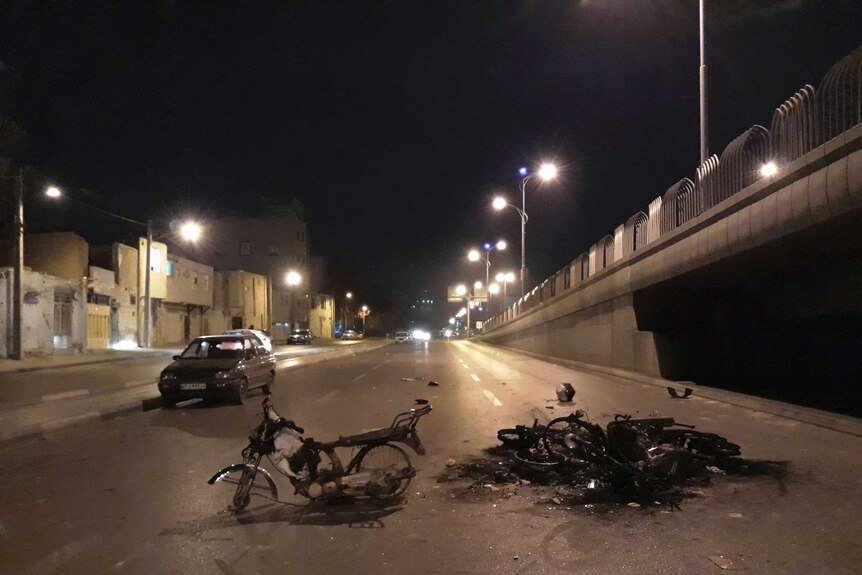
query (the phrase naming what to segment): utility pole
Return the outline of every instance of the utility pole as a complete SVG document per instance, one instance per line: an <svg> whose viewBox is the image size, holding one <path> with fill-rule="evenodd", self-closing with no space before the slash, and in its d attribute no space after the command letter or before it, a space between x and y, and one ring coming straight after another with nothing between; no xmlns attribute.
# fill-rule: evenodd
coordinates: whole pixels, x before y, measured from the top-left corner
<svg viewBox="0 0 862 575"><path fill-rule="evenodd" d="M23 301L22 296L22 279L24 264L24 220L23 197L23 170L19 168L15 184L15 209L14 224L16 236L15 245L15 271L13 281L12 328L11 357L19 360L23 359L22 324Z"/></svg>
<svg viewBox="0 0 862 575"><path fill-rule="evenodd" d="M701 165L707 160L709 155L708 148L707 87L707 71L705 45L705 19L704 8L705 0L699 0L699 25L700 59L699 75L700 83L700 124L701 140L700 144L701 156Z"/></svg>
<svg viewBox="0 0 862 575"><path fill-rule="evenodd" d="M151 267L152 237L152 220L147 220L147 232L146 253L145 260L146 264L145 275L145 293L144 338L144 346L148 348L151 347Z"/></svg>

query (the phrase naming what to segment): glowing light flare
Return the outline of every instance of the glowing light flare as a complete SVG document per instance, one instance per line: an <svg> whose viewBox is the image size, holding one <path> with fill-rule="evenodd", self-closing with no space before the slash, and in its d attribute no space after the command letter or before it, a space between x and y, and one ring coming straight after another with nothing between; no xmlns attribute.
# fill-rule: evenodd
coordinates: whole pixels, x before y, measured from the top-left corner
<svg viewBox="0 0 862 575"><path fill-rule="evenodd" d="M190 221L182 224L180 228L180 234L182 238L188 241L195 242L199 240L202 234L202 227L195 222Z"/></svg>
<svg viewBox="0 0 862 575"><path fill-rule="evenodd" d="M500 288L499 284L495 283L493 283L489 285L488 289L491 294L495 295L499 293L500 292Z"/></svg>
<svg viewBox="0 0 862 575"><path fill-rule="evenodd" d="M474 288L477 289L481 289L483 285L481 281L476 281L474 284Z"/></svg>
<svg viewBox="0 0 862 575"><path fill-rule="evenodd" d="M505 208L508 204L505 198L501 197L495 197L492 203L492 207L496 210L501 210Z"/></svg>
<svg viewBox="0 0 862 575"><path fill-rule="evenodd" d="M474 262L479 260L481 256L478 250L473 249L468 252L468 256L467 256L469 261Z"/></svg>
<svg viewBox="0 0 862 575"><path fill-rule="evenodd" d="M554 164L550 163L543 163L540 167L538 174L540 178L544 181L551 181L556 179L558 174L557 168Z"/></svg>
<svg viewBox="0 0 862 575"><path fill-rule="evenodd" d="M291 270L286 274L285 279L287 285L292 286L296 286L300 284L302 280L301 276L297 271Z"/></svg>
<svg viewBox="0 0 862 575"><path fill-rule="evenodd" d="M771 161L762 165L760 169L760 174L764 177L770 177L775 175L778 171L778 167L776 163Z"/></svg>
<svg viewBox="0 0 862 575"><path fill-rule="evenodd" d="M499 240L494 247L498 250L505 250L507 247L507 242L503 240Z"/></svg>
<svg viewBox="0 0 862 575"><path fill-rule="evenodd" d="M467 293L467 289L465 285L461 284L457 286L456 285L455 292L457 296L463 296Z"/></svg>
<svg viewBox="0 0 862 575"><path fill-rule="evenodd" d="M54 186L49 186L45 191L46 196L53 198L58 198L62 196L62 191L58 187Z"/></svg>

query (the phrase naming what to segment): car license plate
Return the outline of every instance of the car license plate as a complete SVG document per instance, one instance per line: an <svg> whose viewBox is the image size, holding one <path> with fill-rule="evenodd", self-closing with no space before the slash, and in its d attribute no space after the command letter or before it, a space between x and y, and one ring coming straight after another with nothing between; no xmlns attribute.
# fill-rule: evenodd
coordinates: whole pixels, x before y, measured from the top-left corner
<svg viewBox="0 0 862 575"><path fill-rule="evenodd" d="M187 383L179 385L181 390L201 390L206 389L207 385L204 383Z"/></svg>

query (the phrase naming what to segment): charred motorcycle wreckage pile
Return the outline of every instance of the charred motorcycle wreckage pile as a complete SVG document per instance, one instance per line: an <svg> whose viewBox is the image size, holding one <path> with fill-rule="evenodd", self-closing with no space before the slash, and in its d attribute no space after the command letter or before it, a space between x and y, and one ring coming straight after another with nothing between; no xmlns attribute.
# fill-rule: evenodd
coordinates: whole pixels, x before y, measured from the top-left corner
<svg viewBox="0 0 862 575"><path fill-rule="evenodd" d="M584 411L579 410L569 415L553 419L546 426L534 421L532 425L521 425L499 430L498 437L502 445L486 452L497 457L496 461L480 460L451 466L458 477L472 479L475 485L485 484L493 491L500 491L491 484L507 483L511 485L537 484L567 487L571 503L594 502L644 502L677 505L683 495L679 489L683 485L730 473L745 475L779 472L778 467L766 469L768 463L742 459L740 446L717 434L694 430L694 426L680 423L669 417L633 418L628 415L617 415L605 427L589 421Z"/></svg>

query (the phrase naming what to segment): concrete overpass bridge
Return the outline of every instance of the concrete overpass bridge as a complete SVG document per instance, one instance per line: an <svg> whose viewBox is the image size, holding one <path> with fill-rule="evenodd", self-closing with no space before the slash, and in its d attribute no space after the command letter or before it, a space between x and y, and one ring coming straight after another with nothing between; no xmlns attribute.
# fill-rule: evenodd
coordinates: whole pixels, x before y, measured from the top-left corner
<svg viewBox="0 0 862 575"><path fill-rule="evenodd" d="M716 386L862 416L862 188L862 46L833 66L816 88L808 84L775 110L770 126L755 125L697 168L692 179L682 178L659 197L509 307L484 324L481 339L494 344L550 356ZM778 168L772 175L760 169L771 162Z"/></svg>

